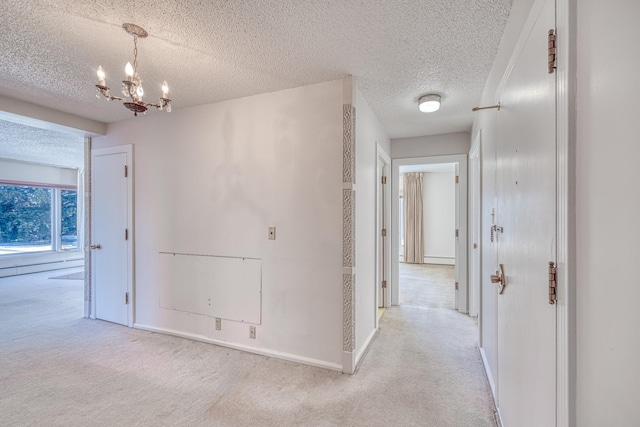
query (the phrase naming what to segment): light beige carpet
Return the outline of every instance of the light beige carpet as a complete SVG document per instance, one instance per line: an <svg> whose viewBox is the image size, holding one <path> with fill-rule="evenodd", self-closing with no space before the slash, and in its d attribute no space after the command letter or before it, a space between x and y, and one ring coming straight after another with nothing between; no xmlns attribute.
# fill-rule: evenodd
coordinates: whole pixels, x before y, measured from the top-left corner
<svg viewBox="0 0 640 427"><path fill-rule="evenodd" d="M495 426L494 408L477 349L477 328L471 319L452 310L435 310L403 306L389 308L381 319L381 327L356 375L350 376L336 372L245 353L216 346L82 318L83 292L82 281L48 280L46 274L0 279L0 426L370 426Z"/></svg>
<svg viewBox="0 0 640 427"><path fill-rule="evenodd" d="M420 307L454 309L455 307L455 267L450 265L420 264L400 263L400 281L399 296L401 305L408 305Z"/></svg>

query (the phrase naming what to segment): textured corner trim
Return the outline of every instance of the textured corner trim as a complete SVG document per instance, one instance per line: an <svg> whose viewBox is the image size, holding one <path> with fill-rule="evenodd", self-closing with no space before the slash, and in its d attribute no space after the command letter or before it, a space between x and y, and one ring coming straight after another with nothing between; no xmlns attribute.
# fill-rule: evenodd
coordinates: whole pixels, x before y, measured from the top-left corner
<svg viewBox="0 0 640 427"><path fill-rule="evenodd" d="M355 275L353 271L355 264L355 201L356 194L355 187L356 165L355 161L356 153L355 124L355 109L352 104L343 104L343 111L343 351L353 356L353 351L355 347ZM349 273L344 272L345 268L352 269ZM353 363L347 369L353 371Z"/></svg>
<svg viewBox="0 0 640 427"><path fill-rule="evenodd" d="M344 104L343 107L343 183L355 183L355 159L356 155L355 150L355 108L350 104Z"/></svg>
<svg viewBox="0 0 640 427"><path fill-rule="evenodd" d="M351 352L355 347L355 275L343 275L343 350Z"/></svg>
<svg viewBox="0 0 640 427"><path fill-rule="evenodd" d="M351 190L343 190L343 267L355 267L355 191Z"/></svg>

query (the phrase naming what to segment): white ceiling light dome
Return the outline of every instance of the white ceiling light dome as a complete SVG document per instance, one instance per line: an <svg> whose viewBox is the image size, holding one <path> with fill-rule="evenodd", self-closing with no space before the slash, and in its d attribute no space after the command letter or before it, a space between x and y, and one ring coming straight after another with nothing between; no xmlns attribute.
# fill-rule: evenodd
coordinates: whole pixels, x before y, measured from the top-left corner
<svg viewBox="0 0 640 427"><path fill-rule="evenodd" d="M434 94L428 94L420 97L418 102L420 111L427 113L434 112L440 109L441 99L440 95Z"/></svg>

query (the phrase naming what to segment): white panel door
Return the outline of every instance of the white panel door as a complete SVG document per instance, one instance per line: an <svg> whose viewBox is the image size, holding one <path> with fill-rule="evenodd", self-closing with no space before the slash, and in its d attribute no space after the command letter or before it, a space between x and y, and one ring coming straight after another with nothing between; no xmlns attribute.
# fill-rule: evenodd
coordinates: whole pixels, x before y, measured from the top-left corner
<svg viewBox="0 0 640 427"><path fill-rule="evenodd" d="M556 77L547 70L547 36L549 29L555 28L555 0L546 0L533 7L532 23L522 50L500 96L502 108L498 114L497 179L498 206L496 223L503 228L503 233L497 233L498 260L504 267L506 286L503 293L498 296L498 406L504 427L556 426L556 308L549 303L548 262L556 262L556 149L555 106Z"/></svg>
<svg viewBox="0 0 640 427"><path fill-rule="evenodd" d="M95 318L125 325L129 325L128 295L130 288L128 266L130 256L128 242L125 238L129 227L128 223L129 201L127 178L124 173L128 155L125 151L113 153L112 150L92 150L92 272L95 308Z"/></svg>

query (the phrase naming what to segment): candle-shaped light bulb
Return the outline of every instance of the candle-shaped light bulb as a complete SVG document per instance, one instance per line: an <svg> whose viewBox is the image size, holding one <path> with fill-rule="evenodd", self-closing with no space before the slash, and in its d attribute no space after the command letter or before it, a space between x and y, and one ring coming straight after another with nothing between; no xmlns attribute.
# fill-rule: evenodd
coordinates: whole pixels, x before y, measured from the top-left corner
<svg viewBox="0 0 640 427"><path fill-rule="evenodd" d="M125 73L127 77L127 80L131 80L132 76L133 78L134 71L132 66L130 62L127 62L126 66L125 67Z"/></svg>
<svg viewBox="0 0 640 427"><path fill-rule="evenodd" d="M137 88L137 95L140 97L142 97L144 93L144 92L143 88L141 84L139 84Z"/></svg>
<svg viewBox="0 0 640 427"><path fill-rule="evenodd" d="M162 86L162 97L167 99L169 90L168 85L166 81L163 81Z"/></svg>
<svg viewBox="0 0 640 427"><path fill-rule="evenodd" d="M97 74L99 81L99 85L104 86L105 86L105 73L102 67L100 65L97 70Z"/></svg>

